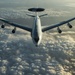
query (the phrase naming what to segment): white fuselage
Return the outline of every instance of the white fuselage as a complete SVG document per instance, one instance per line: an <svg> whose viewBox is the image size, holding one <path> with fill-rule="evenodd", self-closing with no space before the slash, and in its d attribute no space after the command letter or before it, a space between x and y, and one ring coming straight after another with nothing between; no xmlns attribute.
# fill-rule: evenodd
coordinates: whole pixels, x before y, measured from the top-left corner
<svg viewBox="0 0 75 75"><path fill-rule="evenodd" d="M42 36L41 23L40 18L37 14L34 18L34 24L32 28L34 28L32 30L32 34L31 32L32 39L35 45L38 46L40 44L42 37Z"/></svg>

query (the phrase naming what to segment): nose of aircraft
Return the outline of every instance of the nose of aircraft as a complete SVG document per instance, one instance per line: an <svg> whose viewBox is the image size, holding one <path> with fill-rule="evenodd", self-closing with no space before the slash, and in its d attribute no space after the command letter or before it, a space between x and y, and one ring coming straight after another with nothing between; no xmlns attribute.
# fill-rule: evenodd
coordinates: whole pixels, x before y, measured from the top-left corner
<svg viewBox="0 0 75 75"><path fill-rule="evenodd" d="M38 47L38 44L34 45L37 47Z"/></svg>
<svg viewBox="0 0 75 75"><path fill-rule="evenodd" d="M34 38L34 40L37 44L39 40L39 37L35 37L37 38Z"/></svg>

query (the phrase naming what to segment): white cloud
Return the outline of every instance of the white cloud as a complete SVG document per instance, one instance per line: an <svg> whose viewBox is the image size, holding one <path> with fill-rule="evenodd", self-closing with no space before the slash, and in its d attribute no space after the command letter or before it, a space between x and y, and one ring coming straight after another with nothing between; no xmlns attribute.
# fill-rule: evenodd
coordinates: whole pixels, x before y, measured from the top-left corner
<svg viewBox="0 0 75 75"><path fill-rule="evenodd" d="M75 3L69 3L65 6L71 7L75 7Z"/></svg>
<svg viewBox="0 0 75 75"><path fill-rule="evenodd" d="M51 16L56 16L54 17L59 16L68 16L70 13L71 12L66 10L62 10L58 9L60 10L51 9L47 9L46 8L45 13L49 13L47 14Z"/></svg>
<svg viewBox="0 0 75 75"><path fill-rule="evenodd" d="M74 48L75 44L75 42L72 42L75 40L71 37L73 36L68 35L68 33L66 35L62 35L61 33L61 36L57 34L53 34L57 32L51 33L44 33L43 39L41 45L37 48L33 45L31 40L33 39L30 38L30 34L29 33L25 34L26 32L21 30L17 28L18 29L16 33L15 34L11 34L10 29L11 31L12 27L9 28L9 26L6 30L6 28L4 29L0 29L0 50L1 48L0 52L0 56L3 58L0 58L0 74L6 74L4 75L8 74L12 75L16 74L17 75L34 74L32 73L36 74L39 74L44 75L43 73L44 71L45 75L47 74L51 75L49 74L53 74L56 75L56 69L60 74L65 75L63 74L70 75L72 74L68 72L65 72L65 71L62 65L59 68L59 64L58 61L54 60L51 60L56 57L55 56L56 53L57 55L56 51L58 51L58 52L63 54L59 57L61 58L66 54L67 51L68 53L68 51L70 48L72 52L72 47L74 50L75 46ZM51 56L51 54L50 54L52 51L52 49L54 54L55 52L54 56L53 55ZM64 53L63 53L65 50L66 52ZM73 32L68 32L70 33L71 33ZM67 46L68 50L66 48ZM65 59L67 60L66 57ZM53 57L52 59L52 56L53 56ZM3 41L5 42L2 42ZM68 42L69 41L71 42ZM10 49L7 49L8 48Z"/></svg>

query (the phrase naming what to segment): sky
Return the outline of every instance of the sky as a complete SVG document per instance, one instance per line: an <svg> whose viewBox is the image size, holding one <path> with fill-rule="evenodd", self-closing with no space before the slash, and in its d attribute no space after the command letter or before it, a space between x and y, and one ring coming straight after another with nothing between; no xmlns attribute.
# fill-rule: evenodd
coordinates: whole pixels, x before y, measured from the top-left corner
<svg viewBox="0 0 75 75"><path fill-rule="evenodd" d="M39 6L37 7L50 8L57 8L57 9L61 8L61 9L65 8L70 9L71 8L75 8L75 0L43 0L45 1L39 0L0 0L0 7L4 6L7 7L8 6L9 7L16 6L23 7L21 6L28 7L35 7Z"/></svg>
<svg viewBox="0 0 75 75"><path fill-rule="evenodd" d="M75 16L75 9L74 11L75 7L75 0L43 0L45 1L39 0L0 0L0 17L6 18L4 17L7 16L11 17L9 16L13 17L10 15L21 17L25 17L25 12L28 8L35 7L41 7L46 9L45 13L49 14L51 16L56 16L54 17L59 16L65 16L63 17L68 16L70 16L70 18Z"/></svg>
<svg viewBox="0 0 75 75"><path fill-rule="evenodd" d="M58 5L59 7L61 5L66 6L75 7L75 0L43 0L45 1L39 0L15 0L17 1L13 0L0 0L0 3L16 3L29 5L33 5L33 6L37 4L39 5L46 6L54 5L54 6Z"/></svg>

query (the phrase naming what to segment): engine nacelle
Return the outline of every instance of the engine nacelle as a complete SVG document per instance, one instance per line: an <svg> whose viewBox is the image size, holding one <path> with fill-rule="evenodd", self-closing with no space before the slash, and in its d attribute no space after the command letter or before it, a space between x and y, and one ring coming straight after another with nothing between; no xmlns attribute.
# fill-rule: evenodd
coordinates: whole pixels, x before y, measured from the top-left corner
<svg viewBox="0 0 75 75"><path fill-rule="evenodd" d="M5 25L1 25L1 28L5 28Z"/></svg>
<svg viewBox="0 0 75 75"><path fill-rule="evenodd" d="M16 29L16 26L12 31L12 33L15 33Z"/></svg>
<svg viewBox="0 0 75 75"><path fill-rule="evenodd" d="M57 31L58 29L58 33L62 33L62 31L58 26Z"/></svg>
<svg viewBox="0 0 75 75"><path fill-rule="evenodd" d="M72 28L72 25L69 23L67 24L69 28Z"/></svg>

